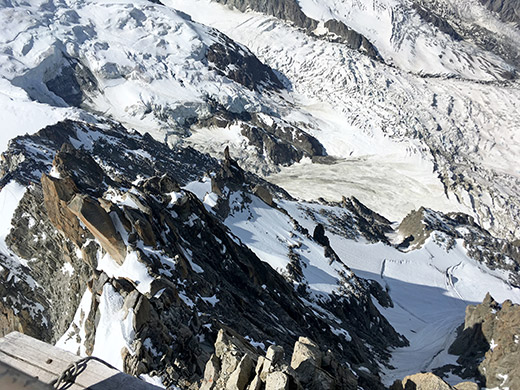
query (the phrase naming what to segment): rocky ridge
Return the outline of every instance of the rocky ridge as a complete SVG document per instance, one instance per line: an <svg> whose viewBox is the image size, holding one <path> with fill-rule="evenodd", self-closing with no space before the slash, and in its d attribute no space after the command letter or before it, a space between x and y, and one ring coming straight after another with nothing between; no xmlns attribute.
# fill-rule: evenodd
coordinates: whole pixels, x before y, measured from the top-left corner
<svg viewBox="0 0 520 390"><path fill-rule="evenodd" d="M508 281L514 286L520 286L519 272L520 268L520 247L516 241L512 242L494 237L487 231L476 224L473 218L461 213L449 213L444 215L429 209L422 208L410 213L399 225L398 232L403 241L398 244L399 249L408 250L421 247L430 236L441 245L445 246L448 251L454 246L455 240L462 240L469 256L492 270L504 270L508 276Z"/></svg>
<svg viewBox="0 0 520 390"><path fill-rule="evenodd" d="M12 286L5 294L9 307L3 307L2 328L5 333L16 327L36 331L47 341L56 341L76 352L103 354L103 325L107 320L107 307L131 323L132 335L115 358L124 370L134 375L147 374L160 376L164 384L184 387L195 384L202 375L219 329L229 328L251 341L253 351L268 340L287 349L301 336L310 337L331 350L340 362L350 362L351 369L342 368L349 387L382 388L377 375L377 362L388 358L387 346L406 343L379 313L369 298L369 288L377 288L352 275L344 281L343 293L318 300L273 270L233 237L224 225L191 193L181 188L184 183L216 166L215 161L188 149L175 152L149 137L126 133L118 125L107 123L98 126L68 121L46 128L36 135L17 138L3 158L4 182L15 180L28 186L13 219L13 228L6 241L16 257L31 259L22 271L36 282L36 287L11 277ZM267 187L247 181L245 174L228 155L214 177L215 188L235 188L252 198L251 188L269 202ZM41 310L35 316L19 315L13 324L13 310L23 309L23 303L17 303L17 294L22 294ZM311 307L319 307L327 316L317 315ZM344 327L337 335L326 330L331 328ZM9 258L2 258L2 267L9 267ZM64 301L60 308L50 302Z"/></svg>
<svg viewBox="0 0 520 390"><path fill-rule="evenodd" d="M266 1L248 0L216 0L219 2L228 6L233 7L243 12L248 10L252 10L267 14L292 23L296 26L303 29L309 34L335 42L340 42L352 49L362 51L372 58L380 60L381 58L375 46L365 37L340 21L332 19L328 20L324 25L328 31L327 35L315 34L315 31L318 26L319 22L305 15L300 6L296 0L290 0L276 1L270 0Z"/></svg>

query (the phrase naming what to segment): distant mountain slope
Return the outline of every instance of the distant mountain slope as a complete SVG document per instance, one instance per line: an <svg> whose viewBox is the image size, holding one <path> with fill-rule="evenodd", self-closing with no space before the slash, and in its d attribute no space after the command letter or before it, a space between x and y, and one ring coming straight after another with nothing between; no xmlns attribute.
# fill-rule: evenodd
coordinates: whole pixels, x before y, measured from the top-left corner
<svg viewBox="0 0 520 390"><path fill-rule="evenodd" d="M517 128L520 94L518 81L482 83L445 77L419 77L379 63L340 44L314 38L272 17L253 12L240 13L206 0L187 2L169 0L166 4L180 8L202 22L214 26L248 47L264 61L287 77L296 105L285 111L284 118L298 124L322 143L328 155L337 158L328 160L331 166L315 164L296 165L283 169L276 181L292 191L293 195L309 199L321 195L329 199L340 200L342 195L355 195L374 209L397 220L403 218L407 212L395 213L394 199L401 198L411 203L407 211L424 205L446 211L463 211L472 214L481 225L504 237L517 238L519 233L515 220L520 217L518 197L520 186L516 157L520 152L520 140ZM193 145L203 145L202 150L211 151L211 146L207 146L210 132L203 128L200 137L193 135ZM376 182L373 186L369 180L360 182L359 178L365 169L369 178ZM223 136L223 132L214 132L214 142ZM236 156L244 156L243 151L237 144ZM322 177L333 179L323 184ZM395 181L407 183L395 187ZM399 179L386 180L395 174ZM310 188L311 195L306 195L306 188Z"/></svg>

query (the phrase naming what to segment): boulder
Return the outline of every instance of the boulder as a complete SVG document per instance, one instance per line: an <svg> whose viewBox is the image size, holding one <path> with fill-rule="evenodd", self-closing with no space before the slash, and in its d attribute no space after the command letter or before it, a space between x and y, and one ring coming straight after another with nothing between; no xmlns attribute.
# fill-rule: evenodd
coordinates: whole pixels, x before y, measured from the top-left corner
<svg viewBox="0 0 520 390"><path fill-rule="evenodd" d="M215 354L212 354L205 367L204 375L200 389L201 390L209 390L213 389L218 378L220 370L220 362L218 358Z"/></svg>
<svg viewBox="0 0 520 390"><path fill-rule="evenodd" d="M226 390L244 390L249 382L253 369L253 361L251 357L246 353L242 358L234 372L231 375L227 381L226 386Z"/></svg>
<svg viewBox="0 0 520 390"><path fill-rule="evenodd" d="M472 382L462 382L454 386L454 389L459 390L479 390L480 388L476 383Z"/></svg>
<svg viewBox="0 0 520 390"><path fill-rule="evenodd" d="M287 375L282 372L278 371L274 372L268 374L266 379L265 386L265 390L287 390L289 387L289 379Z"/></svg>
<svg viewBox="0 0 520 390"><path fill-rule="evenodd" d="M305 384L310 382L313 378L317 369L321 367L322 357L322 353L318 345L311 340L305 337L300 337L298 341L295 344L290 366L294 369L300 381Z"/></svg>
<svg viewBox="0 0 520 390"><path fill-rule="evenodd" d="M75 195L70 201L67 206L68 210L78 217L79 219L102 245L103 249L107 251L118 264L123 264L126 256L126 247L120 235L115 228L111 218L96 200L84 195Z"/></svg>
<svg viewBox="0 0 520 390"><path fill-rule="evenodd" d="M408 390L452 390L453 388L438 376L434 374L429 372L430 373L420 373L408 376L404 378L401 385L401 389ZM392 390L398 390L398 387L392 387Z"/></svg>
<svg viewBox="0 0 520 390"><path fill-rule="evenodd" d="M86 236L86 232L81 226L77 217L67 207L67 203L75 196L77 189L71 178L59 179L43 174L41 180L44 199L44 204L49 218L53 225L69 239L79 247L81 247L85 241Z"/></svg>
<svg viewBox="0 0 520 390"><path fill-rule="evenodd" d="M275 205L271 194L267 188L261 185L256 185L254 189L253 188L253 193L268 205L274 207Z"/></svg>

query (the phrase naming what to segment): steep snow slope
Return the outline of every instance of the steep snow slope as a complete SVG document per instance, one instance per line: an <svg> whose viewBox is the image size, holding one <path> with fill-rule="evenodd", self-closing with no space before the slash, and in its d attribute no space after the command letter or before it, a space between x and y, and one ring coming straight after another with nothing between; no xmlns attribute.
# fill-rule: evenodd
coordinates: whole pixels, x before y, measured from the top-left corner
<svg viewBox="0 0 520 390"><path fill-rule="evenodd" d="M337 293L341 287L343 264L323 258L323 249L297 229L294 220L302 227L312 233L319 222L326 227L331 246L345 264L358 276L379 282L390 295L393 301L393 307L382 307L373 299L379 309L396 329L410 341L410 346L394 350L389 365L384 367L384 381L388 386L395 380L414 373L431 370L449 364L457 365L455 356L448 354L447 350L455 338L457 328L464 320L464 312L467 305L482 301L488 292L499 301L510 299L514 302L520 302L520 288L513 286L510 272L503 269L492 269L472 256L469 248L476 246L479 253L484 251L477 241L470 238L456 239L444 232L434 230L421 247L404 252L386 243L365 239L354 215L345 208L338 205L277 200L278 206L287 212L283 213L254 197L249 201L244 201L237 192L230 196L230 213L225 222L232 232L254 251L262 259L283 275L290 277L295 264L293 255L297 256L302 272L303 279L308 286L312 296L324 299L330 294ZM209 178L203 182L192 182L186 187L196 193L210 211L215 206L218 194L212 193ZM462 379L451 373L447 380L452 384L459 383ZM460 234L467 234L466 227L458 227ZM400 242L404 237L393 236L393 241ZM427 214L427 218L439 218L434 214Z"/></svg>
<svg viewBox="0 0 520 390"><path fill-rule="evenodd" d="M374 168L381 171L374 176L383 177L397 162L410 166L410 172L402 171L413 180L418 168L422 168L420 176L426 177L425 183L438 182L450 200L441 205L468 211L484 226L503 236L518 237L519 231L516 222L520 215L518 196L520 185L516 156L520 153L520 134L517 129L520 106L520 91L518 82L498 83L483 83L445 78L419 77L372 61L366 57L341 45L318 40L290 27L274 18L252 12L240 13L206 0L187 2L170 0L165 3L181 9L195 19L217 28L246 45L264 61L285 76L290 86L294 108L284 111L285 119L301 124L324 145L330 155L342 158L367 155L377 160L385 156ZM303 183L288 167L288 175L278 182L296 189L293 194L307 199ZM327 184L322 195L349 193L342 181ZM413 202L429 203L430 192L425 192ZM312 175L313 165L305 166L306 176ZM372 203L375 210L384 212L389 210ZM317 167L316 178L324 169ZM392 156L392 163L388 164L388 156ZM314 188L318 193L319 181ZM443 197L439 191L435 198ZM290 185L291 176L296 181ZM405 196L411 191L404 190ZM369 204L370 194L366 197Z"/></svg>
<svg viewBox="0 0 520 390"><path fill-rule="evenodd" d="M87 115L79 113L76 109L58 108L32 101L27 95L23 89L14 86L5 79L0 78L0 104L2 115L2 122L0 134L0 153L7 150L8 141L19 135L35 132L49 124L53 124L66 118L74 118L87 117Z"/></svg>

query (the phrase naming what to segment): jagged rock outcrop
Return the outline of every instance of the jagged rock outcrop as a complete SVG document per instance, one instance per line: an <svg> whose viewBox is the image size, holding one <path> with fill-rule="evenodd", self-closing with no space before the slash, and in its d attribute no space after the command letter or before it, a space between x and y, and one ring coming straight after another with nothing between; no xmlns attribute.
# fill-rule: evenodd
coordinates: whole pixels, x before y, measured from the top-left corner
<svg viewBox="0 0 520 390"><path fill-rule="evenodd" d="M304 29L311 34L318 25L318 21L307 16L300 7L299 3L295 0L284 0L280 1L272 0L263 1L253 0L217 0L218 2L234 7L243 12L249 9L271 15L283 20L291 22L296 26ZM340 37L340 41L344 43L349 47L353 49L361 49L374 59L381 59L375 46L370 43L364 36L354 30L349 28L342 22L335 20L329 20L324 24L334 36ZM334 40L331 36L326 38Z"/></svg>
<svg viewBox="0 0 520 390"><path fill-rule="evenodd" d="M347 389L355 388L357 380L353 372L346 367L339 364L330 350L324 353L312 340L301 336L296 342L290 359L284 355L284 348L274 345L269 346L265 354L260 354L244 339L228 330L220 329L215 345L215 352L207 363L200 390L254 390L263 389L267 390L312 389L318 390Z"/></svg>
<svg viewBox="0 0 520 390"><path fill-rule="evenodd" d="M348 27L342 22L335 19L330 19L324 23L324 25L332 35L336 34L339 38L339 41L345 44L350 48L364 52L373 59L382 60L382 59L377 49L365 36ZM331 40L336 40L332 36Z"/></svg>
<svg viewBox="0 0 520 390"><path fill-rule="evenodd" d="M430 9L428 9L421 5L414 2L413 7L420 17L427 22L430 23L436 27L441 31L447 34L455 40L459 41L463 39L455 30L448 21L435 13Z"/></svg>
<svg viewBox="0 0 520 390"><path fill-rule="evenodd" d="M318 140L303 129L275 115L271 116L261 113L234 113L227 110L216 102L211 103L211 116L207 118L202 118L194 124L193 129L210 127L227 128L231 126L239 126L241 135L247 139L254 152L249 154L238 153L242 158L241 165L251 172L265 174L278 170L280 166L287 166L300 161L303 157L316 158L326 156L326 151L324 147ZM202 147L194 143L194 147ZM214 153L211 147L209 150Z"/></svg>
<svg viewBox="0 0 520 390"><path fill-rule="evenodd" d="M248 50L240 46L225 36L226 44L216 43L212 44L207 50L206 57L210 64L210 69L214 68L222 75L227 77L245 86L250 89L270 88L271 89L282 89L283 85L274 73L273 70L264 64Z"/></svg>
<svg viewBox="0 0 520 390"><path fill-rule="evenodd" d="M448 350L452 354L459 355L457 362L461 365L459 369L465 377L476 377L482 385L488 388L507 388L514 389L520 387L520 306L513 304L508 300L499 305L488 293L482 303L478 305L469 305L466 309L465 321L455 341Z"/></svg>

